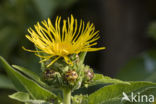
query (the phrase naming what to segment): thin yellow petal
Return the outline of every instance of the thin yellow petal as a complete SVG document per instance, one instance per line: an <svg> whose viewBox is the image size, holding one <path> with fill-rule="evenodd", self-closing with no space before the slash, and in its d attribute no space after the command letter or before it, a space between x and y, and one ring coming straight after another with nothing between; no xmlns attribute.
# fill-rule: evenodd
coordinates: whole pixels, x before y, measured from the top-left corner
<svg viewBox="0 0 156 104"><path fill-rule="evenodd" d="M68 65L69 64L73 65L73 62L66 56L64 56L65 61Z"/></svg>
<svg viewBox="0 0 156 104"><path fill-rule="evenodd" d="M22 48L22 49L29 52L45 52L43 51L38 51L26 49L23 45Z"/></svg>
<svg viewBox="0 0 156 104"><path fill-rule="evenodd" d="M49 67L60 58L60 56L51 61L51 63L47 65L47 69Z"/></svg>

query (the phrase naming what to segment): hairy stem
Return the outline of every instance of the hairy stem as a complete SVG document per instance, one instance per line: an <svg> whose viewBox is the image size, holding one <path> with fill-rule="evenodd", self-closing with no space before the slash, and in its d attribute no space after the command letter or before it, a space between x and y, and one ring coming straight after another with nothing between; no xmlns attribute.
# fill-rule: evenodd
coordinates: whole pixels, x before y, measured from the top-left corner
<svg viewBox="0 0 156 104"><path fill-rule="evenodd" d="M71 90L69 89L64 89L63 92L63 101L64 103L62 104L71 104Z"/></svg>

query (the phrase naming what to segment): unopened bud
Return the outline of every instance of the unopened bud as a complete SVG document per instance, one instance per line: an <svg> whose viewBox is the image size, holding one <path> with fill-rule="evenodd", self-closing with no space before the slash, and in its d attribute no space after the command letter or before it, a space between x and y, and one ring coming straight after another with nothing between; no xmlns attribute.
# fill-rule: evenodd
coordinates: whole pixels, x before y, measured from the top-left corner
<svg viewBox="0 0 156 104"><path fill-rule="evenodd" d="M85 72L86 77L88 81L92 80L94 76L94 72L90 70L89 70Z"/></svg>
<svg viewBox="0 0 156 104"><path fill-rule="evenodd" d="M85 66L85 70L84 68L85 72L85 81L87 81L87 82L92 80L94 76L94 72L93 71L89 66Z"/></svg>
<svg viewBox="0 0 156 104"><path fill-rule="evenodd" d="M55 76L55 71L53 70L47 69L49 70L45 70L44 73L44 79L47 80L53 80Z"/></svg>
<svg viewBox="0 0 156 104"><path fill-rule="evenodd" d="M65 78L70 82L71 82L75 81L78 77L78 75L76 71L69 71L65 73Z"/></svg>

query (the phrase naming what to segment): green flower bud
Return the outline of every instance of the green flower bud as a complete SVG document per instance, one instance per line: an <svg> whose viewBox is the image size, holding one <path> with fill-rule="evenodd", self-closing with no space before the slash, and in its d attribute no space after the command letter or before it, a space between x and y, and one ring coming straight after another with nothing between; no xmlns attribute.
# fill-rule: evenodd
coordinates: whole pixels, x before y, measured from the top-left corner
<svg viewBox="0 0 156 104"><path fill-rule="evenodd" d="M90 81L93 79L94 75L94 73L92 69L88 66L87 66L83 69L85 70L84 74L85 72L85 78L84 76L85 80L85 81L89 82Z"/></svg>
<svg viewBox="0 0 156 104"><path fill-rule="evenodd" d="M94 76L94 72L90 70L89 69L86 73L85 71L85 75L88 81L91 81L92 80Z"/></svg>
<svg viewBox="0 0 156 104"><path fill-rule="evenodd" d="M66 78L68 82L74 82L78 77L78 75L76 71L69 71L65 73L65 78Z"/></svg>
<svg viewBox="0 0 156 104"><path fill-rule="evenodd" d="M44 79L46 80L50 80L48 81L55 79L56 75L56 72L53 70L48 69L44 71Z"/></svg>

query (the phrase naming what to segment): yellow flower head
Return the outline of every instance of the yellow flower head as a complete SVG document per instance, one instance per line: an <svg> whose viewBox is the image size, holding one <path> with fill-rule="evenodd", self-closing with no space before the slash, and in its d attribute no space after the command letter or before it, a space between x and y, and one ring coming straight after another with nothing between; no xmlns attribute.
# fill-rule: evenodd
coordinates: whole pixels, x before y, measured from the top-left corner
<svg viewBox="0 0 156 104"><path fill-rule="evenodd" d="M73 64L68 56L68 55L75 54L73 53L77 54L81 52L92 51L96 51L100 50L105 49L105 47L97 48L92 48L93 45L94 47L97 43L98 42L94 42L99 39L99 36L98 31L95 31L95 28L93 24L89 22L85 25L83 21L81 20L79 24L77 23L77 19L73 19L75 18L71 15L71 18L69 18L61 23L61 17L57 17L55 23L55 25L54 26L49 18L48 19L46 22L45 20L41 22L42 24L41 26L39 22L35 25L34 24L35 29L29 28L28 31L31 34L26 36L39 50L40 51L36 51L25 49L24 47L24 50L31 52L40 53L44 53L47 55L40 55L36 54L37 56L42 58L41 62L46 61L53 57L53 60L46 66L48 67L50 66L56 61L60 58L63 57L66 63L69 64ZM62 26L59 25L61 24Z"/></svg>

